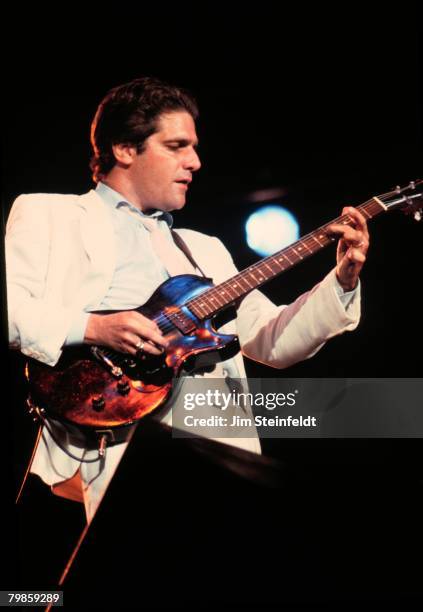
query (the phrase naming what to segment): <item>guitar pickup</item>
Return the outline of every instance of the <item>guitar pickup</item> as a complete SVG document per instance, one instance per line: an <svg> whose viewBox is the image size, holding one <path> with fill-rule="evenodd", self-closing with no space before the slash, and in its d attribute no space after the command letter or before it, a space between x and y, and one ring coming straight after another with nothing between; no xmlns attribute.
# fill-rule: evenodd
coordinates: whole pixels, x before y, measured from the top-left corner
<svg viewBox="0 0 423 612"><path fill-rule="evenodd" d="M195 322L188 316L182 311L178 308L165 308L163 313L170 323L185 335L186 335L194 331L196 328Z"/></svg>

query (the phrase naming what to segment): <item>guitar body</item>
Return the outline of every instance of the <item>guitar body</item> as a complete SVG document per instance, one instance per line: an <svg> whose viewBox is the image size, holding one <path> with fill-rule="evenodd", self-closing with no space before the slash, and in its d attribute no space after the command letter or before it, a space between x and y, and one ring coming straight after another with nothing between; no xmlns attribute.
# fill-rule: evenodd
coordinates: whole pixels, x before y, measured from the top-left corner
<svg viewBox="0 0 423 612"><path fill-rule="evenodd" d="M184 304L214 286L211 279L190 275L181 275L170 278L158 287L146 304L135 310L158 323L169 343L166 352L157 357L144 353L137 358L103 347L92 347L85 345L65 348L59 361L54 368L32 359L27 362L26 375L30 385L30 395L32 403L43 409L47 415L83 429L96 430L127 427L167 403L182 371L191 372L196 369L209 367L218 362L226 360L238 352L239 346L237 336L217 333L213 325L213 319L199 320ZM97 314L108 314L112 311L102 311Z"/></svg>

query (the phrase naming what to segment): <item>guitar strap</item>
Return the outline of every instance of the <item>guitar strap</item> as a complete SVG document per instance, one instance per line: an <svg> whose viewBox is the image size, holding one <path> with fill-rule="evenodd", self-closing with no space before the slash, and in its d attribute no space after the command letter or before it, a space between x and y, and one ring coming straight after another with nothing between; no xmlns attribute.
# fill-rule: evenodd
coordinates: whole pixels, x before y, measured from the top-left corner
<svg viewBox="0 0 423 612"><path fill-rule="evenodd" d="M198 269L203 277L207 277L203 271L199 265L195 261L189 248L186 243L178 233L171 228L171 234L174 241L177 247L182 251L189 261L194 268Z"/></svg>

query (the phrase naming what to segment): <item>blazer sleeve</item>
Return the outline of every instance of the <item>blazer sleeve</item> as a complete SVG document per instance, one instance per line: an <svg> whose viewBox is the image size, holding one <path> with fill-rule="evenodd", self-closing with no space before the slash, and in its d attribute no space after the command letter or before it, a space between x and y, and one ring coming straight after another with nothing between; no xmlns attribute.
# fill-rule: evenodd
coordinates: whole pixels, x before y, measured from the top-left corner
<svg viewBox="0 0 423 612"><path fill-rule="evenodd" d="M66 308L51 297L46 289L46 281L49 269L52 235L52 223L49 202L39 197L35 198L30 195L21 195L14 201L6 227L6 260L7 296L9 331L9 343L11 348L20 349L23 354L54 366L61 354L61 348L69 331L74 313L71 308Z"/></svg>
<svg viewBox="0 0 423 612"><path fill-rule="evenodd" d="M359 323L361 311L360 302L360 284L346 309L337 294L335 269L333 268L321 282L289 305L277 306L258 290L254 290L245 297L238 308L236 324L242 353L249 358L275 368L285 368L313 356L332 337L355 329ZM238 272L228 251L218 239L214 238L216 251L228 278Z"/></svg>

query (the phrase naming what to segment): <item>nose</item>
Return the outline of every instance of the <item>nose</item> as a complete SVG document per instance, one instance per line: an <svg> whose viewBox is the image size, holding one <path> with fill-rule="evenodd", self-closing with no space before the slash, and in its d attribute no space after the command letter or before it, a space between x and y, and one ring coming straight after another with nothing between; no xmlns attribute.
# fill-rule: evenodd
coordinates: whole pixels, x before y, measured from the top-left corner
<svg viewBox="0 0 423 612"><path fill-rule="evenodd" d="M191 148L187 155L184 166L185 166L185 169L189 170L192 172L199 170L201 166L201 162L198 154L196 150L192 147Z"/></svg>

